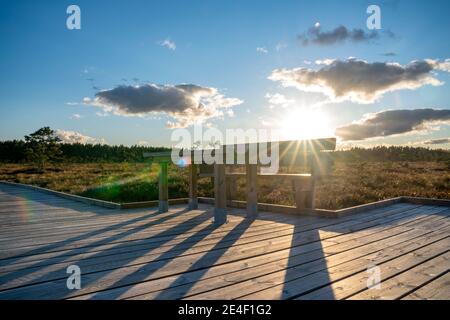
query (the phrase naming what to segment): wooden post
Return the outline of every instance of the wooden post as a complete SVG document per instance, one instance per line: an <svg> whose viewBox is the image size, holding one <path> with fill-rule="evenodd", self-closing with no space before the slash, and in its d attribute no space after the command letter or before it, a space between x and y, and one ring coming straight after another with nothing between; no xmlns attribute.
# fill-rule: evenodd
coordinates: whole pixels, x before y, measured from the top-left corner
<svg viewBox="0 0 450 320"><path fill-rule="evenodd" d="M223 224L227 222L226 203L226 185L225 164L214 164L214 188L215 198L214 219L214 223L218 225Z"/></svg>
<svg viewBox="0 0 450 320"><path fill-rule="evenodd" d="M314 176L310 176L312 177L306 181L303 179L295 179L295 198L296 206L299 211L303 209L314 209L315 185L315 180Z"/></svg>
<svg viewBox="0 0 450 320"><path fill-rule="evenodd" d="M257 191L258 187L257 172L257 164L246 164L246 180L247 202L247 218L255 218L258 213L258 196Z"/></svg>
<svg viewBox="0 0 450 320"><path fill-rule="evenodd" d="M197 164L191 164L189 167L189 202L188 206L189 210L194 210L198 209L197 187Z"/></svg>
<svg viewBox="0 0 450 320"><path fill-rule="evenodd" d="M294 183L295 185L295 199L296 207L298 210L299 211L305 208L305 197L306 195L304 190L305 188L305 181L302 179L295 179Z"/></svg>
<svg viewBox="0 0 450 320"><path fill-rule="evenodd" d="M227 176L227 181L226 185L227 193L226 192L227 201L230 201L236 198L235 196L236 190L236 178L233 176Z"/></svg>
<svg viewBox="0 0 450 320"><path fill-rule="evenodd" d="M312 176L310 181L310 185L309 186L310 190L306 192L305 207L309 209L315 209L315 186L316 180L315 176Z"/></svg>
<svg viewBox="0 0 450 320"><path fill-rule="evenodd" d="M160 163L159 184L159 211L160 213L167 212L168 210L168 162L164 161Z"/></svg>

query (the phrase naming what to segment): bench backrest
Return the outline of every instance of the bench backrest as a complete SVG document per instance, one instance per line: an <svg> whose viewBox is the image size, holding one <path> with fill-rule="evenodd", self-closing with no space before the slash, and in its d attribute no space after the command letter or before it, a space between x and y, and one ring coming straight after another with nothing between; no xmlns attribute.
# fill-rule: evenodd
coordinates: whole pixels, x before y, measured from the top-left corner
<svg viewBox="0 0 450 320"><path fill-rule="evenodd" d="M254 143L235 145L224 145L214 149L194 150L182 149L178 150L180 157L184 158L186 164L192 163L193 159L197 159L195 163L200 164L200 173L208 174L213 172L213 166L202 161L197 163L198 159L204 159L203 154L211 155L219 157L221 153L223 159L223 163L230 164L243 164L237 160L244 159L245 163L249 163L249 149L259 155L259 149L267 150L267 155L271 156L273 147L278 147L279 163L279 167L296 167L300 166L309 168L309 172L317 176L322 176L327 174L331 164L331 160L328 152L336 149L336 138L328 138L326 139L302 140L281 141L274 143ZM171 162L171 151L163 152L147 153L143 155L149 158L154 162ZM233 159L233 163L229 163L230 158ZM233 157L228 154L233 151ZM260 164L260 160L258 155L258 164Z"/></svg>

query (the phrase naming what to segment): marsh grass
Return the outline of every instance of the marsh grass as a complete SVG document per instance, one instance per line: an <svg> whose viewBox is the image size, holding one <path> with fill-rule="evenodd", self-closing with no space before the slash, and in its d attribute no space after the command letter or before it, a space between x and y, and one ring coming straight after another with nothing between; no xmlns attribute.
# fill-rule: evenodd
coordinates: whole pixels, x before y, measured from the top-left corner
<svg viewBox="0 0 450 320"><path fill-rule="evenodd" d="M318 183L316 195L317 208L338 209L399 196L409 196L450 199L450 162L347 162L337 160L331 175ZM61 163L63 164L48 165L42 172L27 164L0 164L0 180L10 181L35 185L55 190L119 203L152 200L158 199L158 167L143 163ZM260 193L259 198L260 202L294 205L294 197L292 185L289 181L264 179L259 182ZM169 198L188 197L187 171L172 165L169 169ZM213 186L210 178L199 179L199 196L213 196ZM239 179L237 185L237 200L245 200L245 179Z"/></svg>

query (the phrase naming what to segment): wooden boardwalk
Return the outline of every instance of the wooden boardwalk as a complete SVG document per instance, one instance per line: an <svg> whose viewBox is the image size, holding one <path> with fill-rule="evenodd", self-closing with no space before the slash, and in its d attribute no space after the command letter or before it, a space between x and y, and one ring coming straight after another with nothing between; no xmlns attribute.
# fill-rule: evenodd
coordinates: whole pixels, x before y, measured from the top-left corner
<svg viewBox="0 0 450 320"><path fill-rule="evenodd" d="M247 220L243 210L230 209L229 222L219 227L212 225L212 206L203 205L197 210L188 211L184 206L173 206L168 213L158 214L155 210L141 209L121 211L96 207L32 190L0 184L0 299L342 299L450 299L450 207L401 203L339 218L301 217L261 212L257 220ZM81 271L81 290L68 290L66 282L70 275L66 272L69 265L78 265ZM375 284L378 275L381 285L368 289L368 284Z"/></svg>

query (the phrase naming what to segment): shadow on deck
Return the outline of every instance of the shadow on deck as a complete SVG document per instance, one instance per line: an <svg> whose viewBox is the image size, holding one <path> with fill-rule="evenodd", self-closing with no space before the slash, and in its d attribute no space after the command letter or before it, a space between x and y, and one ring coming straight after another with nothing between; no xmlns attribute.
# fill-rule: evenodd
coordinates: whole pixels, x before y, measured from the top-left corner
<svg viewBox="0 0 450 320"><path fill-rule="evenodd" d="M219 227L212 224L212 206L202 204L199 210L187 210L184 205L172 206L169 212L160 214L156 210L140 209L117 211L95 207L35 191L0 184L0 299L279 299L344 299L348 298L377 299L391 299L408 298L424 288L444 282L450 266L449 260L450 208L445 206L407 203L397 203L378 208L366 210L355 215L333 218L289 215L261 212L256 220L245 219L245 211L238 209L229 209L229 222ZM75 264L81 269L81 290L69 290L67 268ZM367 288L375 280L381 281L381 288ZM448 298L448 290L441 295L433 298Z"/></svg>

